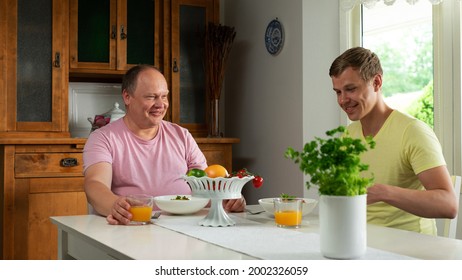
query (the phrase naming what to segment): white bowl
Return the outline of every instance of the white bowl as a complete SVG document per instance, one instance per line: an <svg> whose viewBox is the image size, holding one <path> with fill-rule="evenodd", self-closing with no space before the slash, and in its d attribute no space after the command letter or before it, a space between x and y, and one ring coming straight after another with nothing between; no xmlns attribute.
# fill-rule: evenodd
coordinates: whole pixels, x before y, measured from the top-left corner
<svg viewBox="0 0 462 280"><path fill-rule="evenodd" d="M185 196L189 198L189 200L177 200L175 199L178 195L164 195L166 196L160 196L154 197L154 201L158 208L163 211L173 214L192 214L197 212L205 207L208 203L210 199L207 198L193 197L190 195L180 195L178 196Z"/></svg>
<svg viewBox="0 0 462 280"><path fill-rule="evenodd" d="M304 201L302 209L302 216L305 216L312 212L313 210L316 206L318 202L317 200L308 198L302 198ZM264 209L267 214L274 215L274 201L273 203L274 198L263 198L258 200L259 203Z"/></svg>

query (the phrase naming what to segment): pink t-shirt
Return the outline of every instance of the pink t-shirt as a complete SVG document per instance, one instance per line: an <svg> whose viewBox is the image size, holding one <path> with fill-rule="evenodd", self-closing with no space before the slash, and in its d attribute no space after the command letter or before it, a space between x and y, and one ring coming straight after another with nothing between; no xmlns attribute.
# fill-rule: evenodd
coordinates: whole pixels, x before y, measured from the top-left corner
<svg viewBox="0 0 462 280"><path fill-rule="evenodd" d="M83 155L83 173L90 166L96 163L105 162L112 164L113 176L111 189L115 194L124 195L139 193L143 193L155 196L174 194L191 194L190 186L179 176L186 174L188 170L194 168L205 169L207 165L205 157L189 131L175 124L165 121L161 122L157 136L153 139L148 141L140 139L128 129L123 120L119 119L91 133L84 148Z"/></svg>

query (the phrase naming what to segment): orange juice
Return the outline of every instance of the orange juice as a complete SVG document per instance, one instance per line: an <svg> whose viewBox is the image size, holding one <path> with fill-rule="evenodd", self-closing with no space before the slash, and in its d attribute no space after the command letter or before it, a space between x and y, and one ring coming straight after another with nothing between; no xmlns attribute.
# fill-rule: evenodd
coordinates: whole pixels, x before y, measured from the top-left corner
<svg viewBox="0 0 462 280"><path fill-rule="evenodd" d="M131 206L130 211L130 212L132 215L132 221L139 222L150 222L152 214L152 207L150 206Z"/></svg>
<svg viewBox="0 0 462 280"><path fill-rule="evenodd" d="M296 227L300 225L301 224L302 216L302 212L300 211L293 211L290 210L286 211L274 212L275 220L276 224L279 226L289 226Z"/></svg>

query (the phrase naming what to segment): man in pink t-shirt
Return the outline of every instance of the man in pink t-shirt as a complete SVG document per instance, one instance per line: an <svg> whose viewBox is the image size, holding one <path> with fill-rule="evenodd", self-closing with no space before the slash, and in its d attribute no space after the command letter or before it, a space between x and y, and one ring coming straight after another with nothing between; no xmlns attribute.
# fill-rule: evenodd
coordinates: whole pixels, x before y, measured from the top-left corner
<svg viewBox="0 0 462 280"><path fill-rule="evenodd" d="M85 182L85 191L89 202L97 213L107 217L107 221L111 224L127 224L131 221L130 206L126 199L125 195L142 193L154 196L173 194L190 194L190 188L180 176L193 168L205 169L207 165L205 157L192 136L187 130L175 124L163 120L169 106L168 97L168 86L164 77L155 67L144 65L138 65L129 70L124 77L122 84L122 95L126 108L126 115L122 118L92 132L89 137L85 146L83 155ZM245 207L245 198L224 201L224 208L229 211L243 211Z"/></svg>
<svg viewBox="0 0 462 280"><path fill-rule="evenodd" d="M142 193L154 196L174 194L191 194L190 189L186 182L179 177L192 168L205 169L207 165L206 160L190 133L185 129L175 124L164 121L160 122L157 136L149 141L136 137L134 133L128 129L122 118L94 131L89 137L84 150L84 172L92 165L102 162L112 164L112 180L111 191L118 195L123 196L135 193Z"/></svg>

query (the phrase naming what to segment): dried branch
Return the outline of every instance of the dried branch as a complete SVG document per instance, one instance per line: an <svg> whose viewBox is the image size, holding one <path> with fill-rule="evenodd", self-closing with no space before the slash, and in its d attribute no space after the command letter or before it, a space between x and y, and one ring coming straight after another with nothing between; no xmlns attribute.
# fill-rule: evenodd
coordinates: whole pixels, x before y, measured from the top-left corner
<svg viewBox="0 0 462 280"><path fill-rule="evenodd" d="M225 70L230 51L236 34L233 27L218 25L213 23L209 23L206 33L206 40L205 44L206 58L205 66L208 74L209 74L209 87L211 95L210 96L211 99L218 99L220 98L222 83L223 83Z"/></svg>

